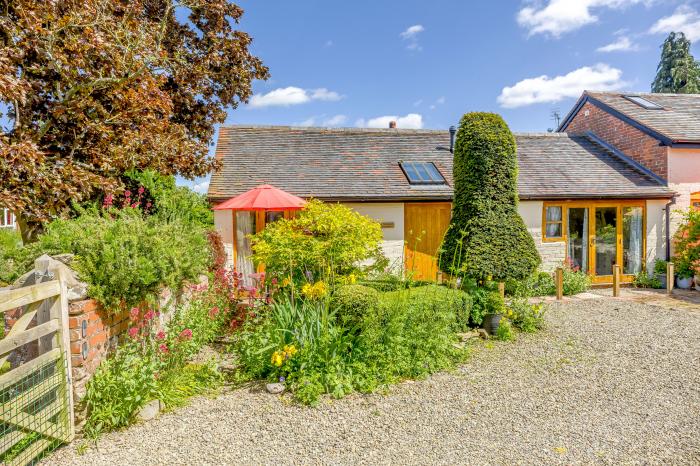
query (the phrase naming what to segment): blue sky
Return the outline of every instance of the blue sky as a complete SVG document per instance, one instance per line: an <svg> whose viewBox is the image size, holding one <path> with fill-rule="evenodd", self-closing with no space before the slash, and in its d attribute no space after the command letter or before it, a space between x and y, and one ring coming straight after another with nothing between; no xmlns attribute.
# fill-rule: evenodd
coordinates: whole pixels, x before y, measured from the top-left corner
<svg viewBox="0 0 700 466"><path fill-rule="evenodd" d="M416 0L335 2L318 0L257 2L246 0L238 2L245 10L240 27L254 38L252 50L270 68L271 80L255 83L252 102L229 113L227 124L309 125L314 126L386 126L389 120L397 119L400 127L447 128L468 111L489 111L501 113L514 132L544 131L555 126L551 113L557 109L564 117L583 89L608 90L619 89L648 92L658 64L661 44L670 30L683 30L692 41L700 40L700 1L648 0L603 0L481 1L437 0L430 2ZM205 192L206 180L185 183Z"/></svg>

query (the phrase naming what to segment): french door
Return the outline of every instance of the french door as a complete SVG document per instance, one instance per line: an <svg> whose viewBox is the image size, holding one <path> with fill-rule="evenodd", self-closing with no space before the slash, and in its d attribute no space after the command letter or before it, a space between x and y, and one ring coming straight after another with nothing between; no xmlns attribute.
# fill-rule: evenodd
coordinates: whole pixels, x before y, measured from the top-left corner
<svg viewBox="0 0 700 466"><path fill-rule="evenodd" d="M577 202L566 203L566 230L567 258L572 266L588 273L596 283L608 283L612 281L613 265L618 264L622 266L622 281L631 281L635 275L643 270L645 258L645 207L643 202L627 201L615 203L597 202L593 203Z"/></svg>

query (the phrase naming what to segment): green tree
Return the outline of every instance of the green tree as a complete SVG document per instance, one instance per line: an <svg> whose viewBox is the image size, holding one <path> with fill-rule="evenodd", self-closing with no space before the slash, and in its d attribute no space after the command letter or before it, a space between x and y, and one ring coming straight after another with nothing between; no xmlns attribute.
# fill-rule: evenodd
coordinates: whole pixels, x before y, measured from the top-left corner
<svg viewBox="0 0 700 466"><path fill-rule="evenodd" d="M224 122L227 111L250 98L252 80L268 78L268 69L248 51L252 38L236 27L244 11L227 0L64 0L60 1L0 0L0 110L6 110L9 125L0 129L0 204L16 208L24 238L34 238L45 222L70 213L72 203L95 199L105 191L117 194L124 189L125 171L152 169L163 175L201 176L218 166L207 154L216 124Z"/></svg>
<svg viewBox="0 0 700 466"><path fill-rule="evenodd" d="M456 139L454 154L454 195L452 215L452 222L444 238L440 261L442 270L450 273L462 274L481 280L491 278L495 280L520 279L529 276L541 261L533 240L517 210L517 163L515 138L500 115L489 113L469 113L462 117Z"/></svg>
<svg viewBox="0 0 700 466"><path fill-rule="evenodd" d="M690 42L683 33L671 32L661 47L662 52L656 75L651 87L652 93L682 93L687 94L700 93L700 65L690 52Z"/></svg>

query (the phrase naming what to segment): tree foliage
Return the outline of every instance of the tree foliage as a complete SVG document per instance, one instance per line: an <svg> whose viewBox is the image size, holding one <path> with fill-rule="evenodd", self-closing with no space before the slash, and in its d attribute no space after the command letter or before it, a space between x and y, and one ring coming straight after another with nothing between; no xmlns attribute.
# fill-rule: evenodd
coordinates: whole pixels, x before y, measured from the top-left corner
<svg viewBox="0 0 700 466"><path fill-rule="evenodd" d="M657 69L657 73L652 85L652 93L700 93L700 65L695 59L690 52L691 42L687 39L683 33L679 33L671 32L661 47L662 51L661 58Z"/></svg>
<svg viewBox="0 0 700 466"><path fill-rule="evenodd" d="M248 53L251 37L235 28L243 11L226 0L66 0L62 1L0 0L0 109L6 108L11 127L1 129L0 138L0 204L16 208L25 234L40 223L65 214L73 201L92 199L104 190L119 192L123 187L122 175L129 170L152 169L165 175L201 176L217 166L207 155L215 124L224 122L227 110L250 98L252 79L267 79L268 72L259 59Z"/></svg>
<svg viewBox="0 0 700 466"><path fill-rule="evenodd" d="M539 263L540 259L533 240L517 210L517 163L515 139L505 122L499 115L488 113L470 113L463 116L456 138L454 157L454 197L451 224L444 239L440 261L443 271L462 274L481 280L491 278L496 280L521 279L529 276Z"/></svg>

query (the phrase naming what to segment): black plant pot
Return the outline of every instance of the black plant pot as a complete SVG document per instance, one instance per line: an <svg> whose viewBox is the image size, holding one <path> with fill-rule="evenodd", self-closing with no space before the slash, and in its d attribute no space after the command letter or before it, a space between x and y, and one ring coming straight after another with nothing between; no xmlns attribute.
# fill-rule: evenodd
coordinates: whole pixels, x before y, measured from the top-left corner
<svg viewBox="0 0 700 466"><path fill-rule="evenodd" d="M497 330L499 326L502 315L500 314L489 314L484 316L483 323L483 327L486 331L486 332L490 334L494 334Z"/></svg>

